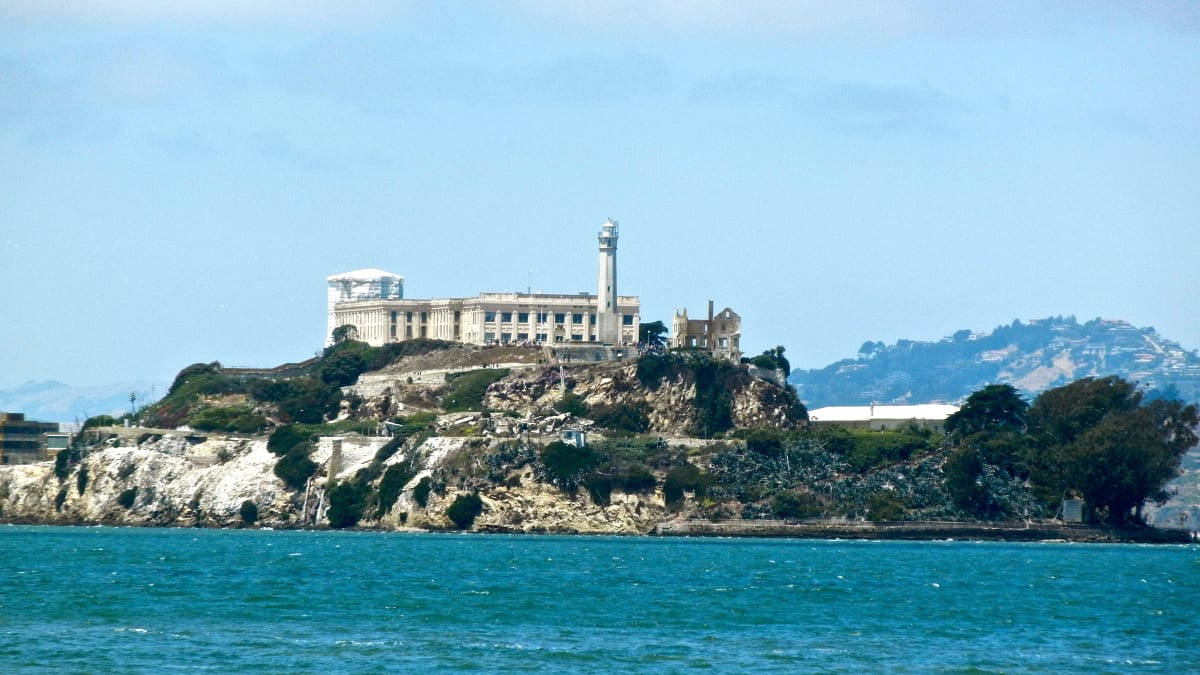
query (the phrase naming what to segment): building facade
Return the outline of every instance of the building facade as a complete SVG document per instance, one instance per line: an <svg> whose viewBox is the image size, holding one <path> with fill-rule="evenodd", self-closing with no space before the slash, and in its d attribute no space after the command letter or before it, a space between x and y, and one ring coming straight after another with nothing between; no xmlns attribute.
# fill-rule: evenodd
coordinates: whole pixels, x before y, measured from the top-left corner
<svg viewBox="0 0 1200 675"><path fill-rule="evenodd" d="M616 256L618 224L610 219L602 225L599 236L598 294L485 293L466 298L404 299L404 277L376 269L359 270L328 277L328 309L326 346L333 344L333 331L342 326L351 326L350 337L375 346L412 339L427 338L481 345L494 344L521 344L592 343L612 345L632 345L637 343L640 326L640 298L617 295Z"/></svg>
<svg viewBox="0 0 1200 675"><path fill-rule="evenodd" d="M12 413L0 412L0 463L6 464L30 463L48 459L44 434L59 432L59 424L26 420L22 413Z"/></svg>
<svg viewBox="0 0 1200 675"><path fill-rule="evenodd" d="M855 429L867 429L879 431L895 429L905 427L912 423L940 432L944 431L945 419L959 410L959 406L948 404L918 404L909 405L830 406L809 411L809 422L815 426L836 426Z"/></svg>
<svg viewBox="0 0 1200 675"><path fill-rule="evenodd" d="M670 345L675 348L697 348L707 351L715 357L730 360L736 363L741 360L740 340L741 316L727 307L719 313L714 314L714 303L710 300L708 304L707 319L690 319L685 308L681 311L677 310L674 315Z"/></svg>

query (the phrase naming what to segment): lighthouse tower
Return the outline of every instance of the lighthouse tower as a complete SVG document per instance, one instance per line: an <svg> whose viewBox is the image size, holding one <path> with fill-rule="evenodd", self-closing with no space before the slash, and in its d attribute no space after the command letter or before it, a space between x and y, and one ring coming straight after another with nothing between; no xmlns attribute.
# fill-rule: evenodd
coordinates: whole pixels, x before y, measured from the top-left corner
<svg viewBox="0 0 1200 675"><path fill-rule="evenodd" d="M604 344L616 344L620 343L619 322L617 311L617 282L616 259L617 243L619 234L617 222L609 218L602 226L598 235L599 245L599 261L597 307L597 341Z"/></svg>

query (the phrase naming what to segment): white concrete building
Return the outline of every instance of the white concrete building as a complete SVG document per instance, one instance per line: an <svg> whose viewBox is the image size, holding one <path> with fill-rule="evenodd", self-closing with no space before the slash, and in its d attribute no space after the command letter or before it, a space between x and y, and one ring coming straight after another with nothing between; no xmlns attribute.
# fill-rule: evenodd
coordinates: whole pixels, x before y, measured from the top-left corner
<svg viewBox="0 0 1200 675"><path fill-rule="evenodd" d="M959 410L959 406L946 404L921 404L911 405L832 406L809 410L809 422L815 425L836 426L877 430L888 430L906 426L910 421L939 431L943 430L946 418Z"/></svg>
<svg viewBox="0 0 1200 675"><path fill-rule="evenodd" d="M366 269L328 277L328 317L325 345L331 345L333 331L340 326L352 326L354 337L375 346L417 338L430 338L480 345L514 343L592 343L614 345L632 345L637 343L640 329L640 298L617 295L616 272L617 223L610 219L602 225L599 238L598 294L485 293L466 298L404 299L404 277L376 269Z"/></svg>

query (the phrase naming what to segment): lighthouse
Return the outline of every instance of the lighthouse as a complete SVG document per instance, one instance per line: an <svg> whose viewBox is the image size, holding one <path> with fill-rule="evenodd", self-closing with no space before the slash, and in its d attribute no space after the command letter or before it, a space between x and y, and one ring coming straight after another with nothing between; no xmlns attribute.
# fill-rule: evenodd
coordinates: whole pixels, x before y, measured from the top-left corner
<svg viewBox="0 0 1200 675"><path fill-rule="evenodd" d="M616 256L619 231L618 222L610 218L602 226L598 235L599 247L598 291L597 296L597 341L604 344L620 344L619 322L617 311L617 281Z"/></svg>

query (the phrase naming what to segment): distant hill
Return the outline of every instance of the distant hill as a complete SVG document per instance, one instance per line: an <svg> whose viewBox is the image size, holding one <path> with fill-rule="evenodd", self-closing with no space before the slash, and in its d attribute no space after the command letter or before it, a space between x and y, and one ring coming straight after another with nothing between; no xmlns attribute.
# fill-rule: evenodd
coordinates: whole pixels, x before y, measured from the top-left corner
<svg viewBox="0 0 1200 675"><path fill-rule="evenodd" d="M1073 317L1059 317L1008 324L982 334L963 329L936 342L901 340L892 345L871 341L863 343L856 358L842 360L820 369L794 371L789 378L808 407L832 405L864 405L872 403L958 402L988 383L1010 383L1029 397L1086 376L1118 375L1169 396L1200 402L1200 355L1158 335L1153 328L1138 328L1122 320L1096 319L1081 324Z"/></svg>
<svg viewBox="0 0 1200 675"><path fill-rule="evenodd" d="M0 390L0 411L24 413L28 419L56 422L81 422L88 417L103 414L119 415L129 411L129 392L136 392L138 398L136 404L139 408L165 393L168 383L132 382L91 386L72 386L61 382L46 380L26 383L13 388Z"/></svg>

